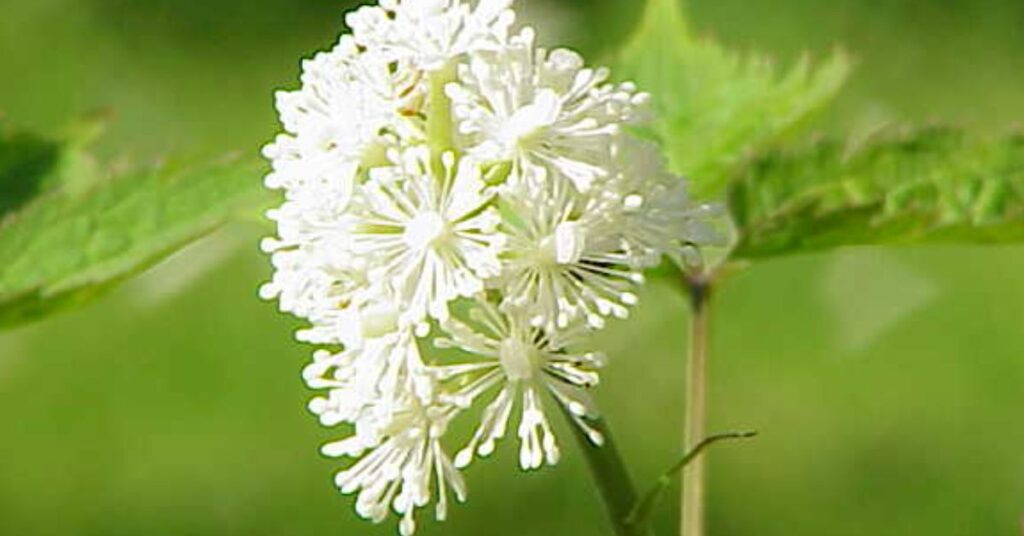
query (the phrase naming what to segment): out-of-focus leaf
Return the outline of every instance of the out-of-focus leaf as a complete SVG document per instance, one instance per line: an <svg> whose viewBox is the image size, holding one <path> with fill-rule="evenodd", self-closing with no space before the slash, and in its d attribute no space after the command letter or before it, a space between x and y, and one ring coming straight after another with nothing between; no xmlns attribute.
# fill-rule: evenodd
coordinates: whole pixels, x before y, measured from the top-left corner
<svg viewBox="0 0 1024 536"><path fill-rule="evenodd" d="M1024 240L1024 135L1017 133L995 139L974 139L952 128L933 127L880 134L858 145L825 139L801 150L769 152L752 161L733 186L728 200L740 237L733 254L737 258L767 257L853 245L904 244L931 242L998 243Z"/></svg>
<svg viewBox="0 0 1024 536"><path fill-rule="evenodd" d="M84 190L99 180L101 176L97 163L86 150L104 129L106 121L104 114L92 114L73 123L66 130L63 136L47 137L28 132L4 129L0 133L0 220L5 215L27 204L33 199L55 189L61 188L72 192Z"/></svg>
<svg viewBox="0 0 1024 536"><path fill-rule="evenodd" d="M654 113L652 120L653 133L660 139L674 171L690 177L696 195L703 198L715 197L722 193L735 166L752 151L761 149L783 136L833 99L847 77L851 65L845 55L837 53L821 66L814 69L805 57L783 75L769 59L754 56L742 57L724 49L713 41L695 38L677 0L648 0L641 24L617 59L616 76L636 82L641 89L652 94Z"/></svg>
<svg viewBox="0 0 1024 536"><path fill-rule="evenodd" d="M157 262L181 247L210 232L234 216L244 212L254 212L266 205L267 195L261 187L262 162L254 160L232 158L197 166L165 167L134 172L97 183L85 192L74 192L61 189L39 198L18 212L8 216L0 227L0 327L21 323L58 309L85 301Z"/></svg>
<svg viewBox="0 0 1024 536"><path fill-rule="evenodd" d="M60 158L48 188L60 188L72 194L81 194L105 178L106 174L93 154L89 152L94 142L105 132L111 115L110 111L100 110L77 119L65 128L61 138L63 143Z"/></svg>
<svg viewBox="0 0 1024 536"><path fill-rule="evenodd" d="M0 132L0 218L23 205L44 191L59 162L62 148L59 142L20 132Z"/></svg>

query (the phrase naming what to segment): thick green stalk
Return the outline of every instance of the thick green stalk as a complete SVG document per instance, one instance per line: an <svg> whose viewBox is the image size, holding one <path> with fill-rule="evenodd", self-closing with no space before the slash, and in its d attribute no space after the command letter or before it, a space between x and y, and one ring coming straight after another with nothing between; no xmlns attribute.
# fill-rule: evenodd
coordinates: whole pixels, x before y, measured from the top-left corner
<svg viewBox="0 0 1024 536"><path fill-rule="evenodd" d="M601 446L594 445L583 430L573 423L570 416L566 415L568 421L600 494L616 536L650 536L649 531L639 529L630 523L630 516L636 504L638 496L632 480L624 463L616 448L612 435L606 423L601 419L587 422L604 438Z"/></svg>
<svg viewBox="0 0 1024 536"><path fill-rule="evenodd" d="M687 369L687 400L685 410L684 437L684 450L689 451L695 449L707 436L708 342L710 329L709 314L711 287L705 279L695 278L687 282L691 300L690 342ZM680 536L705 536L706 464L703 456L698 455L684 468L681 495L681 515Z"/></svg>

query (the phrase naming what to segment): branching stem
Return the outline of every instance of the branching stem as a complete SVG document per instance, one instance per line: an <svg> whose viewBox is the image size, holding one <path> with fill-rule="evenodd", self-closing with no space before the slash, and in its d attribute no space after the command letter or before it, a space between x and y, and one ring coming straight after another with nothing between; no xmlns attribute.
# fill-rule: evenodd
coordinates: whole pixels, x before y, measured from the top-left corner
<svg viewBox="0 0 1024 536"><path fill-rule="evenodd" d="M674 477L702 453L706 449L719 442L730 440L748 439L757 436L757 431L741 431L716 434L706 438L665 471L648 491L642 496L634 507L628 519L629 524L641 528L650 522L650 518L662 495L669 487Z"/></svg>

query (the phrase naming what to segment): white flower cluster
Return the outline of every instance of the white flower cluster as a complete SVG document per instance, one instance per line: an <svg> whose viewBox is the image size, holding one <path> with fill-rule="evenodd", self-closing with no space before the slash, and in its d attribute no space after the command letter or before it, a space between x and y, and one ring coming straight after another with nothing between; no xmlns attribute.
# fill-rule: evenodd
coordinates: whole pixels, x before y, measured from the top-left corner
<svg viewBox="0 0 1024 536"><path fill-rule="evenodd" d="M265 184L284 192L285 202L269 214L278 224L278 237L264 240L276 272L260 293L311 324L297 337L322 347L303 374L310 387L324 393L309 405L325 426L348 425L350 436L322 447L323 454L357 460L335 478L342 493L357 493L358 514L379 522L392 510L401 516L400 533L413 534L415 509L434 503L437 519L445 518L450 494L463 501L467 490L459 469L492 452L515 420L522 469L557 463L560 452L549 421L554 403L599 446L603 438L590 424L596 413L587 391L597 383L603 356L577 350L581 333L602 327L608 317L626 318L646 269L668 256L678 258L709 237L704 210L688 201L684 180L666 172L657 148L633 137L623 128L642 119L647 96L630 84L610 84L608 70L589 68L575 52L537 48L531 28L513 31L512 0L382 0L347 14L350 30L332 50L305 62L300 90L278 94L277 104L285 132L264 150L274 167ZM478 403L483 407L475 432L452 459L442 444L450 423Z"/></svg>

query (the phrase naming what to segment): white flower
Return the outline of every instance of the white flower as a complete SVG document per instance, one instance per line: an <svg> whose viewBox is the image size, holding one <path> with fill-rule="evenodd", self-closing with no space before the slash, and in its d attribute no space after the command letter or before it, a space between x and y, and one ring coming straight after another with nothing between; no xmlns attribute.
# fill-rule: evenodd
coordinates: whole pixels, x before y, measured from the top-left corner
<svg viewBox="0 0 1024 536"><path fill-rule="evenodd" d="M309 323L296 333L298 340L323 346L303 372L304 381L319 394L308 405L324 426L346 425L353 433L323 447L324 454L356 459L336 477L342 493L357 493L356 508L361 516L380 521L393 509L401 516L400 532L407 536L415 530L414 511L435 499L437 519L446 517L450 492L463 501L466 487L456 468L492 452L512 422L516 422L521 468L534 469L561 457L550 423L551 402L597 446L603 443L589 389L597 384L602 355L575 350L584 331L603 328L608 317L627 318L646 270L668 257L677 260L715 239L707 208L690 202L684 180L669 174L656 146L634 138L624 126L642 121L647 97L630 83L612 84L607 69L588 67L574 51L537 49L531 28L512 35L512 0L381 0L346 16L351 31L331 49L303 62L302 87L275 95L284 132L263 150L273 167L264 184L283 193L284 203L267 213L278 233L261 244L272 257L274 275L260 290L261 297L278 300L279 308ZM453 464L442 446L449 424L473 404L485 405L482 418ZM469 352L457 362L434 345Z"/></svg>
<svg viewBox="0 0 1024 536"><path fill-rule="evenodd" d="M394 78L402 75L391 74L387 64L372 54L358 53L350 39L343 39L335 49L304 62L303 86L297 91L276 93L277 108L286 132L265 148L264 153L273 162L274 170L266 179L267 187L284 189L288 198L298 198L304 194L331 189L338 202L348 201L361 162L373 146L386 142L384 134L399 129L402 124L401 111L406 101L400 95L404 85L416 83Z"/></svg>
<svg viewBox="0 0 1024 536"><path fill-rule="evenodd" d="M400 301L404 324L422 323L428 316L442 320L448 316L448 303L459 297L470 297L484 289L484 280L497 275L502 269L498 258L506 239L497 231L501 218L492 206L493 200L480 176L480 169L470 158L456 162L454 154L446 152L442 157L444 176L436 177L431 170L430 153L425 147L417 147L392 157L397 161L394 166L372 169L369 180L361 188L361 198L350 237L352 253L366 258L370 280L384 280Z"/></svg>
<svg viewBox="0 0 1024 536"><path fill-rule="evenodd" d="M377 522L384 521L390 508L403 517L399 525L401 535L409 536L415 532L414 510L428 505L436 493L435 518L440 521L446 520L450 491L460 503L466 500L466 488L464 480L441 445L441 440L457 410L451 406L422 404L416 397L407 397L381 433L381 438L365 456L366 444L358 438L350 438L324 445L322 451L326 456L343 457L362 456L354 465L336 474L335 483L344 494L358 493L355 509L360 516Z"/></svg>
<svg viewBox="0 0 1024 536"><path fill-rule="evenodd" d="M278 299L280 309L311 321L313 327L300 333L301 340L323 344L353 344L358 338L358 330L351 322L362 305L377 293L368 282L364 261L347 253L348 225L344 210L330 204L339 199L327 194L317 204L288 201L278 208L268 212L269 217L278 222L278 238L265 238L260 247L273 255L274 274L272 280L259 289L264 299Z"/></svg>
<svg viewBox="0 0 1024 536"><path fill-rule="evenodd" d="M322 350L315 353L313 362L304 369L303 376L310 389L328 389L327 397L314 398L310 403L310 410L317 415L324 426L333 426L342 422L355 424L361 437L375 437L380 422L389 420L407 396L414 395L425 400L434 395L433 379L425 373L426 369L412 334L406 331L395 331L378 335L368 331L361 346L334 353Z"/></svg>
<svg viewBox="0 0 1024 536"><path fill-rule="evenodd" d="M430 71L439 69L452 59L467 53L501 48L506 40L508 31L516 17L510 6L513 0L479 0L474 8L462 0L382 0L379 7L369 6L358 9L347 16L346 22L360 44L390 58L410 58L418 68Z"/></svg>
<svg viewBox="0 0 1024 536"><path fill-rule="evenodd" d="M583 318L593 328L603 328L607 316L628 317L628 308L639 300L634 291L644 278L623 246L616 216L619 205L607 196L580 194L563 181L530 180L508 190L502 199L519 220L506 224L510 252L504 275L504 303L529 312L532 323L551 329L567 327L573 320ZM526 169L543 175L544 169L531 166ZM535 182L542 183L541 187L529 186Z"/></svg>
<svg viewBox="0 0 1024 536"><path fill-rule="evenodd" d="M549 52L535 48L533 31L527 28L503 50L478 54L459 69L459 81L448 85L447 91L453 102L460 133L469 137L473 154L484 161L511 160L518 168L527 165L544 165L570 181L581 191L586 191L598 180L606 176L611 157L611 137L638 117L638 110L649 98L630 84L614 85L607 83L609 70L585 68L581 56L562 48Z"/></svg>
<svg viewBox="0 0 1024 536"><path fill-rule="evenodd" d="M520 464L523 469L536 469L546 460L549 465L557 463L560 453L544 409L543 400L549 393L596 446L603 443L603 436L586 422L597 414L585 390L596 385L599 379L596 369L603 365L604 357L596 353L573 353L567 347L575 342L576 331L570 330L552 333L531 326L525 315L501 313L495 305L479 300L470 315L474 325L451 319L441 325L449 337L435 339L435 344L443 348L457 348L473 354L477 361L454 365L433 367L433 371L442 380L457 379L458 388L441 396L461 407L467 407L485 393L498 388L498 394L485 410L482 421L470 442L456 457L456 466L467 466L475 453L486 456L493 452L496 441L505 436L511 414L518 403L520 407L517 435L520 441Z"/></svg>
<svg viewBox="0 0 1024 536"><path fill-rule="evenodd" d="M710 223L717 216L712 205L694 203L690 197L687 181L667 171L667 164L655 144L624 137L617 148L618 165L609 181L610 186L603 191L605 207L612 226L621 236L624 250L628 251L636 267L649 268L657 265L666 254L676 262L699 246L721 243L722 237Z"/></svg>
<svg viewBox="0 0 1024 536"><path fill-rule="evenodd" d="M325 133L311 133L307 135L294 135L282 134L270 145L264 149L264 155L273 161L273 172L266 177L265 183L269 188L283 189L289 199L300 199L304 194L308 196L314 191L331 192L331 196L323 196L318 199L331 199L333 204L344 205L350 198L359 162L356 156L341 152L336 148L348 146L334 141L326 141L318 138ZM315 202L317 198L309 199Z"/></svg>

